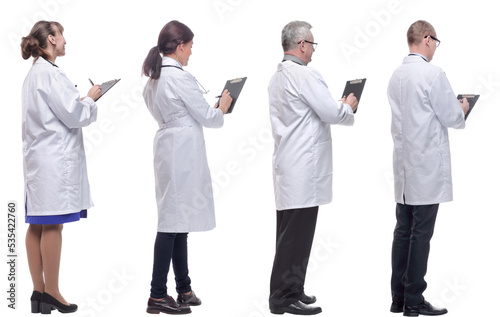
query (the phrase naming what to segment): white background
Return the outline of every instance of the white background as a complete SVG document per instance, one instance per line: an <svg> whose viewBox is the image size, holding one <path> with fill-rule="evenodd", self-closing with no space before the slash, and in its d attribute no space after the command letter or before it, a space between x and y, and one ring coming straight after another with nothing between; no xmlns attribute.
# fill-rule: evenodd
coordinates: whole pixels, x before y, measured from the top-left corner
<svg viewBox="0 0 500 317"><path fill-rule="evenodd" d="M150 283L156 227L152 143L157 126L145 106L141 94L145 79L141 77L141 66L150 48L155 46L160 29L174 18L188 25L195 33L193 53L187 68L210 92L206 98L212 105L227 79L249 76L234 113L226 116L224 128L204 131L215 192L217 228L210 232L189 235L189 262L193 288L203 300L203 306L193 308L193 316L271 316L267 307L270 272L274 255L275 213L271 168L272 144L268 112L267 83L282 57L280 34L284 24L297 19L310 22L318 46L310 65L321 71L333 95L339 97L347 79L368 77L354 127L332 127L334 167L334 202L321 207L306 283L306 293L316 295L324 316L390 316L390 252L395 221L392 173L392 141L390 133L390 111L386 95L388 79L407 53L406 32L412 22L422 18L433 24L442 43L431 62L444 69L456 93L478 93L482 95L464 130L450 130L455 201L441 205L432 244L425 297L433 303L448 308L450 316L494 316L499 295L499 208L495 198L499 193L499 125L500 72L497 60L499 19L492 1L421 1L399 0L327 1L198 0L172 1L108 1L28 0L9 2L0 12L1 82L0 132L1 148L0 201L4 212L10 199L18 202L18 294L16 311L7 308L7 264L1 265L1 316L29 316L32 286L24 247L23 190L20 87L33 62L22 60L19 48L20 38L27 35L35 22L42 19L59 21L65 27L66 55L56 61L85 96L90 86L89 77L96 83L119 77L121 81L99 101L98 121L84 129L90 183L95 205L87 220L65 225L59 288L66 299L79 305L77 316L145 316ZM7 227L5 213L0 222L1 263L7 263ZM172 272L168 284L170 294L176 296Z"/></svg>

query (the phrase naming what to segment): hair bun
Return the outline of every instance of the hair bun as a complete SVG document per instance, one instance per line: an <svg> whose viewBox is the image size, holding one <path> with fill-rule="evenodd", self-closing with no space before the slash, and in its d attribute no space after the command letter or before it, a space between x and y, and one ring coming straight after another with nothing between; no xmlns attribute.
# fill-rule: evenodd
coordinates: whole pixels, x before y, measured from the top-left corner
<svg viewBox="0 0 500 317"><path fill-rule="evenodd" d="M22 58L26 60L32 57L36 58L40 56L39 43L38 39L30 35L22 38L21 44Z"/></svg>

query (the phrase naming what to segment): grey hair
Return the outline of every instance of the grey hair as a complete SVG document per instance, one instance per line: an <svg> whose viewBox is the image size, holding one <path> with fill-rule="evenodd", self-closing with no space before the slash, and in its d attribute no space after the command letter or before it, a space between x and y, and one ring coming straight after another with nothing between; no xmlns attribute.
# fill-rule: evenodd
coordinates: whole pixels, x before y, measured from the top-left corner
<svg viewBox="0 0 500 317"><path fill-rule="evenodd" d="M281 35L283 49L285 52L291 50L295 49L300 41L309 39L311 33L310 30L313 27L309 23L302 21L292 21L285 26L282 31L282 37Z"/></svg>

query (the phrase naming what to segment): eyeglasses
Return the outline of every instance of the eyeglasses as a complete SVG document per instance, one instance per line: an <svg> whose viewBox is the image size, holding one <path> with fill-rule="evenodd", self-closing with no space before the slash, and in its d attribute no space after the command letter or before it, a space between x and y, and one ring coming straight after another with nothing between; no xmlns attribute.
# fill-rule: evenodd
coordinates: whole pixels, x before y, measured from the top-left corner
<svg viewBox="0 0 500 317"><path fill-rule="evenodd" d="M318 43L310 42L312 41L302 40L307 43L308 43L312 45L314 50L316 50ZM300 44L302 41L301 41L296 44Z"/></svg>
<svg viewBox="0 0 500 317"><path fill-rule="evenodd" d="M425 38L429 37L434 40L436 41L436 47L439 47L441 41L439 40L435 37L431 35L428 35L423 38Z"/></svg>

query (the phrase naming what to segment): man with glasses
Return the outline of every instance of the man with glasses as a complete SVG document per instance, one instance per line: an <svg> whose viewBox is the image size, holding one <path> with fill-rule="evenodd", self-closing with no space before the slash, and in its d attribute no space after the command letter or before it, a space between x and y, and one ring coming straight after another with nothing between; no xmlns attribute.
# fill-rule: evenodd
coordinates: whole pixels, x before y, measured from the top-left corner
<svg viewBox="0 0 500 317"><path fill-rule="evenodd" d="M392 75L388 88L388 97L392 112L392 136L394 144L393 162L397 223L394 232L392 251L392 275L391 279L392 303L390 311L395 313L404 312L404 316L433 315L441 315L447 313L446 309L435 308L424 299L423 293L427 285L424 279L426 273L431 239L434 229L439 203L452 201L452 186L450 151L447 127L460 129L465 127L464 115L469 110L469 104L466 98L458 101L444 72L430 63L440 42L432 25L425 21L417 21L411 25L407 33L407 37L410 53Z"/></svg>
<svg viewBox="0 0 500 317"><path fill-rule="evenodd" d="M271 122L275 146L273 157L273 170L277 219L276 250L271 277L269 302L271 313L278 314L288 313L300 315L310 315L320 313L322 308L309 306L317 300L314 296L304 295L304 284L316 223L319 205L330 203L332 199L332 145L330 124L354 125L353 111L357 109L357 98L352 94L338 102L330 95L326 84L319 72L307 66L317 45L311 32L312 27L308 22L294 21L286 25L282 31L282 45L285 54L268 86Z"/></svg>

